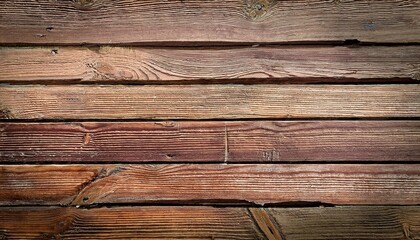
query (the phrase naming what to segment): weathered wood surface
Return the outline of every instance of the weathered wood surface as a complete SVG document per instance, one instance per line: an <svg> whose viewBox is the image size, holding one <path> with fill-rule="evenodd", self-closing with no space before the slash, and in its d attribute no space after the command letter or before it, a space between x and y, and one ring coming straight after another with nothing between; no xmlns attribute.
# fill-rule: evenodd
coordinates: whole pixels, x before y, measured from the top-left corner
<svg viewBox="0 0 420 240"><path fill-rule="evenodd" d="M268 121L208 122L169 121L165 122L112 122L36 123L0 123L0 161L13 163L22 162L104 162L108 161L131 162L273 162L296 161L420 161L420 121Z"/></svg>
<svg viewBox="0 0 420 240"><path fill-rule="evenodd" d="M0 239L7 239L135 239L251 239L265 239L244 208L181 207L123 207L94 209L56 208L4 208L0 209Z"/></svg>
<svg viewBox="0 0 420 240"><path fill-rule="evenodd" d="M5 119L191 119L286 118L343 118L366 117L420 117L420 85L411 85L203 85L141 86L42 86L35 85L23 86L0 86L0 118Z"/></svg>
<svg viewBox="0 0 420 240"><path fill-rule="evenodd" d="M82 209L71 208L39 207L0 208L0 237L7 239L153 239L266 239L317 240L344 239L417 239L420 235L420 206L388 207L363 206L357 207L299 208L223 208L201 207L125 207Z"/></svg>
<svg viewBox="0 0 420 240"><path fill-rule="evenodd" d="M272 208L265 210L273 217L275 222L280 226L285 239L306 240L337 239L416 239L420 238L420 209L417 205L416 207L350 207L316 208L292 208L280 209Z"/></svg>
<svg viewBox="0 0 420 240"><path fill-rule="evenodd" d="M275 164L237 164L233 165L217 164L184 164L148 165L2 165L0 171L0 204L7 205L39 204L46 205L78 205L132 203L151 203L155 204L170 203L199 203L222 204L255 203L259 204L301 202L317 202L337 204L420 204L420 175L418 174L419 164L404 165L396 164L383 165L377 164L362 165L358 164L309 164L301 165L289 164L285 165Z"/></svg>
<svg viewBox="0 0 420 240"><path fill-rule="evenodd" d="M204 83L211 81L221 82L255 80L268 80L280 83L287 82L303 83L308 82L365 82L378 81L395 82L420 80L420 47L416 46L394 47L360 47L356 48L340 47L314 47L284 46L282 47L272 47L210 48L206 49L198 48L132 48L110 47L45 47L23 48L0 48L0 82L19 83L39 82L68 83L136 83L140 84L177 82Z"/></svg>
<svg viewBox="0 0 420 240"><path fill-rule="evenodd" d="M228 43L237 42L241 43L270 42L334 41L349 39L357 39L370 42L420 42L419 14L420 6L418 0L352 1L331 1L309 0L287 1L263 0L197 1L190 0L182 1L147 0L143 1L130 0L126 1L94 0L56 1L42 0L16 0L0 2L0 43L78 44L85 43L98 43L102 44L127 43L153 44L164 43L170 44L207 43Z"/></svg>

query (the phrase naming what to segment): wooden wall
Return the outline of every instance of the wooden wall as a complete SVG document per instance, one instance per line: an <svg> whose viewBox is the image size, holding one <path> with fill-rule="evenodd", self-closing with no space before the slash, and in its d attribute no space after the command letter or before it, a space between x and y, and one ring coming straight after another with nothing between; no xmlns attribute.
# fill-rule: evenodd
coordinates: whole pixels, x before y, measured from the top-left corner
<svg viewBox="0 0 420 240"><path fill-rule="evenodd" d="M13 0L0 3L0 239L307 239L420 239L420 0L353 1L333 0L217 0Z"/></svg>

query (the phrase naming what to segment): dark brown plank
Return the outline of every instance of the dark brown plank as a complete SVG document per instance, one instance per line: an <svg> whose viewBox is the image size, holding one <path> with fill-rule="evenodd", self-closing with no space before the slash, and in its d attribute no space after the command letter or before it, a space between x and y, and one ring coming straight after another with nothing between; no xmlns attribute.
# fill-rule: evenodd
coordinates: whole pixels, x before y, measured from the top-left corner
<svg viewBox="0 0 420 240"><path fill-rule="evenodd" d="M418 239L420 236L420 207L344 207L322 208L295 208L277 209L273 208L265 210L275 219L274 221L280 226L283 236L287 239L301 240L342 239L396 239Z"/></svg>
<svg viewBox="0 0 420 240"><path fill-rule="evenodd" d="M412 79L420 80L420 47L415 46L395 47L361 47L357 48L337 47L285 47L234 48L190 49L174 48L170 49L105 47L54 47L16 48L0 48L0 68L3 72L0 76L0 82L21 83L35 82L74 83L98 82L103 83L137 83L146 84L150 83L189 82L229 81L250 79L259 80L271 80L277 82L365 82L381 80L391 82L406 81Z"/></svg>
<svg viewBox="0 0 420 240"><path fill-rule="evenodd" d="M146 0L142 1L130 0L126 1L92 0L59 1L39 0L15 0L13 1L1 1L0 8L1 23L0 28L0 43L32 43L67 44L98 43L103 44L126 43L157 44L157 43L180 44L209 42L214 43L222 42L227 43L235 42L244 43L262 42L331 41L350 39L372 42L420 42L419 13L420 9L419 2L415 0L355 1L329 1L311 0L285 1L263 0L234 0L221 2L188 0L182 1Z"/></svg>
<svg viewBox="0 0 420 240"><path fill-rule="evenodd" d="M0 175L0 204L7 205L39 204L48 205L76 205L130 203L152 203L156 204L167 203L247 203L251 202L259 204L301 202L318 202L336 204L420 204L420 183L419 164L404 165L394 164L385 165L335 164L309 164L301 165L290 164L286 165L274 164L223 165L213 164L177 164L161 165L156 165L43 165L39 166L29 165L2 165Z"/></svg>
<svg viewBox="0 0 420 240"><path fill-rule="evenodd" d="M58 208L4 208L0 209L0 239L7 239L239 239L265 239L247 213L246 209L240 208L183 207L126 207L91 209Z"/></svg>
<svg viewBox="0 0 420 240"><path fill-rule="evenodd" d="M420 121L296 121L206 122L172 122L120 122L108 123L104 122L64 123L0 123L0 162L57 162L61 161L74 162L104 162L108 161L131 162L248 162L321 161L420 161Z"/></svg>
<svg viewBox="0 0 420 240"><path fill-rule="evenodd" d="M275 118L325 118L374 117L420 117L420 85L205 85L143 86L52 86L24 85L26 86L0 86L0 118L8 119L200 119Z"/></svg>

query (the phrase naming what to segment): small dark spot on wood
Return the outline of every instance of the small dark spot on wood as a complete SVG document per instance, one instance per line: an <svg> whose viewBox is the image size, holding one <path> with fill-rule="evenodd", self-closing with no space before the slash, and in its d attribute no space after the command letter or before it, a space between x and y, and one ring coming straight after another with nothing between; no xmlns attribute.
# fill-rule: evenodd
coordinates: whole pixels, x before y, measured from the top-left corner
<svg viewBox="0 0 420 240"><path fill-rule="evenodd" d="M274 5L276 1L272 0L245 0L245 7L244 11L247 17L252 20L259 20L264 18L262 18L267 12L271 11L270 10Z"/></svg>
<svg viewBox="0 0 420 240"><path fill-rule="evenodd" d="M84 197L83 198L83 202L87 202L89 199L90 198L86 196Z"/></svg>
<svg viewBox="0 0 420 240"><path fill-rule="evenodd" d="M173 154L166 154L166 156L165 154L166 158L171 159L176 155Z"/></svg>
<svg viewBox="0 0 420 240"><path fill-rule="evenodd" d="M52 55L54 55L58 54L58 49L52 49L51 52Z"/></svg>
<svg viewBox="0 0 420 240"><path fill-rule="evenodd" d="M256 7L257 10L261 11L263 9L264 5L260 3L256 3L255 7Z"/></svg>
<svg viewBox="0 0 420 240"><path fill-rule="evenodd" d="M47 27L46 30L48 32L52 32L54 29L54 27Z"/></svg>

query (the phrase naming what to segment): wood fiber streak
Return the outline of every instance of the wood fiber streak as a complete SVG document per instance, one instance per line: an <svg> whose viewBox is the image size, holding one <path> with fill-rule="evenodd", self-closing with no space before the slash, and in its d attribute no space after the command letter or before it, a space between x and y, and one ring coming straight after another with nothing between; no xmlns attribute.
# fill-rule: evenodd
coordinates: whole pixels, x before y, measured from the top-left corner
<svg viewBox="0 0 420 240"><path fill-rule="evenodd" d="M237 165L215 164L184 164L148 165L44 165L40 166L28 165L3 165L0 177L0 204L7 205L39 204L48 205L75 205L137 203L151 203L155 204L172 203L232 204L253 202L257 204L307 202L339 204L367 204L378 205L387 204L404 205L419 204L420 194L419 164L404 165L396 164L381 165L377 164L362 165L358 164L307 164L303 165L257 164Z"/></svg>
<svg viewBox="0 0 420 240"><path fill-rule="evenodd" d="M273 80L280 83L285 82L363 82L379 79L396 82L409 79L420 80L420 47L415 46L395 47L362 47L358 48L338 47L287 47L232 48L188 49L99 47L46 47L24 48L0 48L0 82L20 83L37 82L80 83L140 83L138 84L177 82L199 82L239 80L253 79L258 80Z"/></svg>
<svg viewBox="0 0 420 240"><path fill-rule="evenodd" d="M239 239L264 239L262 235L258 230L243 208L182 207L125 207L90 209L60 208L4 208L0 209L0 236L9 239L83 239Z"/></svg>
<svg viewBox="0 0 420 240"><path fill-rule="evenodd" d="M281 209L271 208L266 210L271 214L280 227L286 239L301 240L320 240L335 239L339 240L360 239L420 239L420 210L419 206L407 207L350 207L316 208L289 208Z"/></svg>
<svg viewBox="0 0 420 240"><path fill-rule="evenodd" d="M256 0L201 1L191 0L181 1L147 0L143 1L129 0L85 0L63 1L35 0L0 1L0 43L75 44L89 43L106 44L130 43L151 44L165 43L169 44L208 43L238 43L273 42L332 41L350 39L372 42L420 42L419 14L420 6L418 0L352 1L298 0L294 1Z"/></svg>
<svg viewBox="0 0 420 240"><path fill-rule="evenodd" d="M311 161L420 161L420 121L292 121L212 122L168 122L135 122L123 123L119 122L107 123L103 122L45 123L0 123L0 161L17 163L22 162L104 162L108 161L131 162L264 162Z"/></svg>
<svg viewBox="0 0 420 240"><path fill-rule="evenodd" d="M211 85L137 86L46 86L30 85L28 86L0 86L0 118L5 119L190 119L287 118L343 118L366 117L420 117L420 85Z"/></svg>

